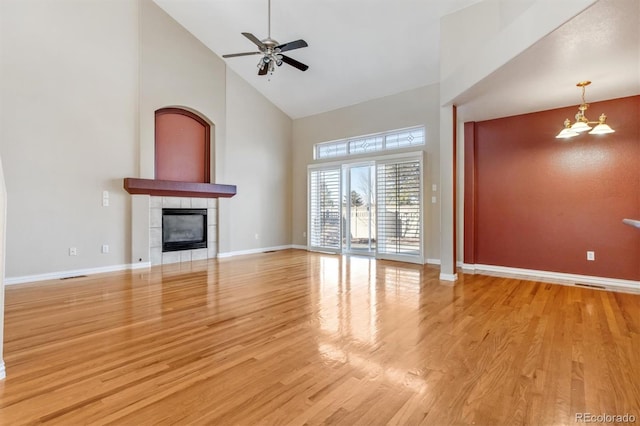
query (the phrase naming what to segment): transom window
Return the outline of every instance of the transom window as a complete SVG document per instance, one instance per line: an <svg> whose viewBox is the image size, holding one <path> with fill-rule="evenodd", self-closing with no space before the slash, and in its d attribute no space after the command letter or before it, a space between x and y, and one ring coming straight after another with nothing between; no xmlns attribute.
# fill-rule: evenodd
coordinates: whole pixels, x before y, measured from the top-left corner
<svg viewBox="0 0 640 426"><path fill-rule="evenodd" d="M319 143L314 145L314 160L339 157L404 148L425 144L425 130L423 126L396 130L381 133L351 138Z"/></svg>

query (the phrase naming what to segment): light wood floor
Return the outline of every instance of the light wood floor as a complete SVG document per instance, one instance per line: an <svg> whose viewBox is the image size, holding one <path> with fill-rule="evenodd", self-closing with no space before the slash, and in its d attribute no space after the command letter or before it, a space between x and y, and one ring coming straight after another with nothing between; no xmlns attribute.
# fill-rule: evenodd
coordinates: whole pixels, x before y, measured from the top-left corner
<svg viewBox="0 0 640 426"><path fill-rule="evenodd" d="M75 424L318 424L477 424L575 424L575 413L635 415L640 424L640 296L500 278L464 275L456 287L439 284L437 268L291 250L265 254L72 279L6 287L5 359L8 377L0 385L0 425L34 423Z"/></svg>

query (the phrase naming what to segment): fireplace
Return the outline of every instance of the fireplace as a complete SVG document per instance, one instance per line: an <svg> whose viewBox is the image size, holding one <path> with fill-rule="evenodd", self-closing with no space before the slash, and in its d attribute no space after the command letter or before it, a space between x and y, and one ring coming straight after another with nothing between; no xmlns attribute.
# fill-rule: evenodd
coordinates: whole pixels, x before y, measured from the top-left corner
<svg viewBox="0 0 640 426"><path fill-rule="evenodd" d="M162 208L162 252L167 252L207 248L207 209L194 209Z"/></svg>

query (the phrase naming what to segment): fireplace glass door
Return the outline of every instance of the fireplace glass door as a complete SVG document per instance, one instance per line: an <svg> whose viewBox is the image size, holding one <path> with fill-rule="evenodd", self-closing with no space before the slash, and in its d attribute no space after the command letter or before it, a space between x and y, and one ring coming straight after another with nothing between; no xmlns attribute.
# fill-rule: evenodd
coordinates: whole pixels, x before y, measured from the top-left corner
<svg viewBox="0 0 640 426"><path fill-rule="evenodd" d="M197 249L207 247L207 209L163 209L162 224L162 232L163 252Z"/></svg>

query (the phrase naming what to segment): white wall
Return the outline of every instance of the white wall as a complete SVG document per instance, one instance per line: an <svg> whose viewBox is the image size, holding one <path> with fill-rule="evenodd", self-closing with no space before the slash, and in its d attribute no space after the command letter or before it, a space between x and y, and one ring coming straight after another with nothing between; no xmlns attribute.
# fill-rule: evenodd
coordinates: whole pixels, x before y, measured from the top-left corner
<svg viewBox="0 0 640 426"><path fill-rule="evenodd" d="M260 94L244 80L229 69L227 75L227 144L225 156L226 169L225 180L237 186L237 195L227 201L231 212L228 222L228 228L231 235L228 251L234 252L265 247L274 247L291 244L291 136L292 120Z"/></svg>
<svg viewBox="0 0 640 426"><path fill-rule="evenodd" d="M133 262L131 226L132 198L122 187L124 177L154 177L154 111L165 106L184 106L200 113L214 124L213 182L239 185L239 200L221 199L219 206L219 253L290 244L291 120L233 74L227 82L226 64L150 0L1 0L0 35L0 155L4 161L8 199L6 275L15 281L60 275L67 271L120 268ZM102 190L110 191L110 207L102 207ZM246 152L259 157L250 159L254 169L247 169ZM236 238L232 233L251 229L250 234ZM101 254L101 244L110 244L110 253ZM68 247L77 247L78 256L68 256ZM227 91L239 99L228 102ZM257 242L253 236L256 232L262 237Z"/></svg>
<svg viewBox="0 0 640 426"><path fill-rule="evenodd" d="M5 366L3 356L4 326L4 303L5 287L6 265L6 213L7 209L6 202L7 194L1 155L0 156L0 380L6 376ZM4 33L1 29L3 27L4 5L1 1L0 4L0 85L4 78L4 66L2 66L2 50L4 46ZM5 106L1 100L2 96L0 94L0 145L4 137L2 129L3 123L2 117Z"/></svg>
<svg viewBox="0 0 640 426"><path fill-rule="evenodd" d="M12 277L129 263L129 222L130 196L122 188L122 177L135 174L137 168L138 12L136 3L129 0L94 0L89 2L77 0L2 0L0 62L0 153L4 162L8 198L6 276ZM110 207L102 207L102 190L110 191ZM101 244L110 244L111 253L101 254ZM69 247L77 247L78 256L68 256Z"/></svg>
<svg viewBox="0 0 640 426"><path fill-rule="evenodd" d="M425 257L433 259L439 259L440 218L438 204L430 204L432 194L431 185L439 183L439 108L438 85L431 85L328 112L295 120L293 124L293 219L292 226L293 244L306 246L306 238L302 236L307 229L307 165L313 163L313 147L315 143L356 136L419 125L425 125L427 142L424 148L425 154L425 174L424 185L426 206L425 219ZM439 190L434 194L439 197Z"/></svg>
<svg viewBox="0 0 640 426"><path fill-rule="evenodd" d="M223 149L226 143L226 91L225 84L226 66L223 60L215 55L206 47L151 0L141 0L140 23L140 177L151 179L155 177L154 163L155 129L155 111L161 108L176 106L190 109L202 116L215 126L212 130L213 144L212 155ZM213 177L218 180L215 160L212 156Z"/></svg>
<svg viewBox="0 0 640 426"><path fill-rule="evenodd" d="M4 303L5 285L4 281L5 275L5 265L6 248L5 244L6 228L6 218L7 198L5 182L1 157L0 159L0 379L4 378L6 375L3 357L4 316Z"/></svg>

